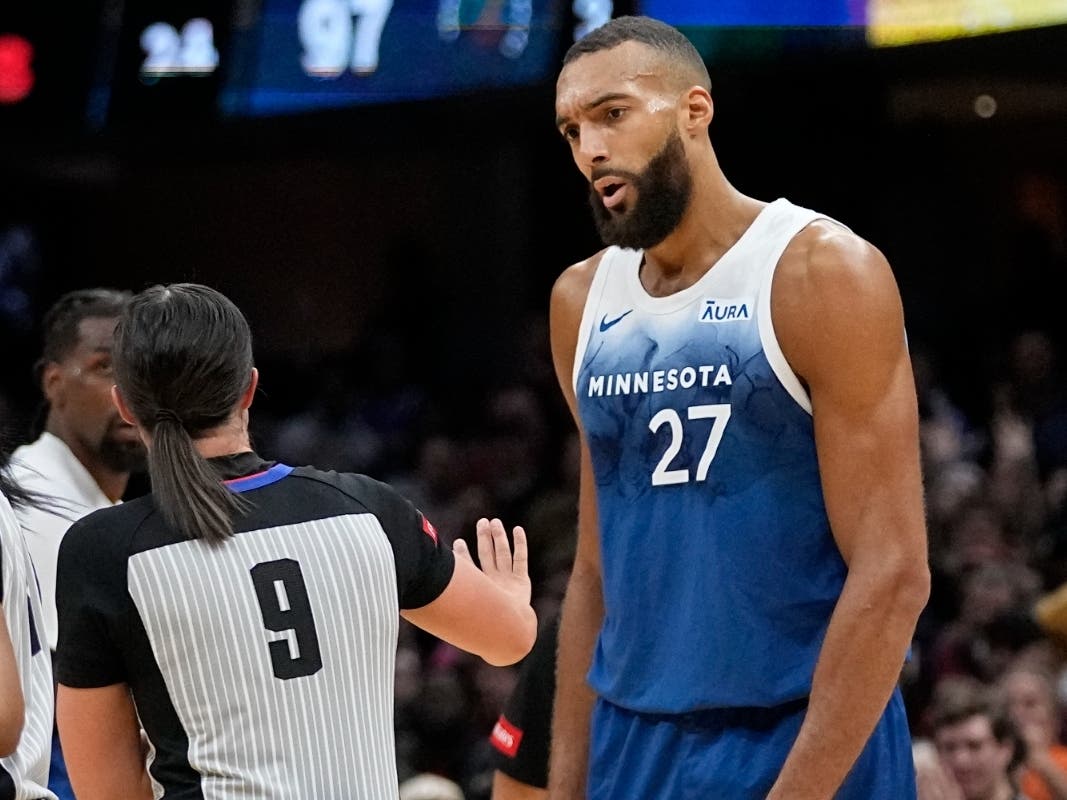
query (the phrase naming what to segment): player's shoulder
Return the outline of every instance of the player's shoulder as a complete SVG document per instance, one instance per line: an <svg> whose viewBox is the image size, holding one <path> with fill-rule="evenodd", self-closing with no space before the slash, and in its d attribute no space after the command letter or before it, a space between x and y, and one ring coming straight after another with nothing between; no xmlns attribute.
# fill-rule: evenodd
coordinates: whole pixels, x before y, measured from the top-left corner
<svg viewBox="0 0 1067 800"><path fill-rule="evenodd" d="M877 247L833 220L819 218L807 226L793 238L783 254L776 273L776 283L783 287L790 298L810 310L812 304L830 303L874 292L895 291L890 268L886 258Z"/></svg>
<svg viewBox="0 0 1067 800"><path fill-rule="evenodd" d="M866 359L872 364L879 353L896 353L903 339L903 309L894 277L886 258L876 247L851 231L830 220L817 220L796 235L784 253L775 272L771 302L774 330L784 354L795 372L808 384L837 372L840 365Z"/></svg>
<svg viewBox="0 0 1067 800"><path fill-rule="evenodd" d="M562 272L555 282L552 292L552 306L563 309L580 311L584 304L597 270L609 248L604 248L591 256L568 267Z"/></svg>

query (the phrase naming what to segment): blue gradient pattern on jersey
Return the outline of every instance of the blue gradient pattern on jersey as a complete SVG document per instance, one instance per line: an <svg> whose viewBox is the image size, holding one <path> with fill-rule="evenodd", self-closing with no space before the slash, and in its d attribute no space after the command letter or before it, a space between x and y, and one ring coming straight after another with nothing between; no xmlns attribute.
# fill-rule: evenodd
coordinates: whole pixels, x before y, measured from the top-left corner
<svg viewBox="0 0 1067 800"><path fill-rule="evenodd" d="M680 713L703 708L775 705L807 695L824 634L847 571L830 533L818 473L811 416L783 388L764 353L754 307L748 319L717 324L699 323L700 300L668 315L638 311L603 333L596 322L605 313L612 319L626 308L601 308L595 316L576 383L580 415L592 456L597 490L606 614L589 677L594 689L612 703L640 712ZM594 377L713 365L689 388L651 392L631 392L608 396L589 396ZM680 451L665 468L690 470L688 482L654 487L651 476L675 437L668 423L651 432L648 422L665 407L677 411L683 432ZM697 480L697 468L713 427L711 419L687 419L688 407L729 403L731 414L705 480ZM726 365L731 380L712 385L721 365Z"/></svg>

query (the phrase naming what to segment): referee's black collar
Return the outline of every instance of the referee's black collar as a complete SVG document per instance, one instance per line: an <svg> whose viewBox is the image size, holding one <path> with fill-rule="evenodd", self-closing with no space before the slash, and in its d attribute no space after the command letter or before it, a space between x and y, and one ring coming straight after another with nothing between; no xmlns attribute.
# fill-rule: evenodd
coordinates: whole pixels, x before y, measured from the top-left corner
<svg viewBox="0 0 1067 800"><path fill-rule="evenodd" d="M265 472L278 462L265 460L253 451L245 451L243 452L214 457L207 459L217 471L221 479L225 481Z"/></svg>

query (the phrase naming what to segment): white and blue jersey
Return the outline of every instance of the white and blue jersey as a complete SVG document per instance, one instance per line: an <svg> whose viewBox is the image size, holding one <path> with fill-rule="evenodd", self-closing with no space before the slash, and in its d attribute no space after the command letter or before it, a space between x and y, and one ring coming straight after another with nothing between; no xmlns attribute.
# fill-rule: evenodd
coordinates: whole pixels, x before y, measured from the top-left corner
<svg viewBox="0 0 1067 800"><path fill-rule="evenodd" d="M597 490L605 614L590 673L590 683L602 698L634 712L676 714L711 708L775 706L807 696L826 629L846 578L846 566L832 538L820 484L809 397L780 350L771 320L770 289L776 265L793 236L822 215L780 200L766 206L740 240L694 285L666 297L650 297L639 280L642 252L612 248L603 255L592 283L582 318L574 376L580 419L590 449Z"/></svg>

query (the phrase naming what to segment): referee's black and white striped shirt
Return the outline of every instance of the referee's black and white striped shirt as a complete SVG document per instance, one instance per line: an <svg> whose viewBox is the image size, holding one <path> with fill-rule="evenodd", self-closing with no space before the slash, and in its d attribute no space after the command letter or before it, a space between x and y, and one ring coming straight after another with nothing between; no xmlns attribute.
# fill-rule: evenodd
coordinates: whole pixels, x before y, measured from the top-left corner
<svg viewBox="0 0 1067 800"><path fill-rule="evenodd" d="M455 561L449 548L438 545L435 531L415 508L386 485L361 476L270 464L251 452L212 460L230 486L255 504L249 514L237 520L237 535L217 547L170 530L148 497L97 512L76 523L62 542L58 575L59 640L56 662L57 681L73 688L129 683L150 746L150 772L156 799L382 800L397 797L393 720L393 684L399 609L420 607L437 598L451 579Z"/></svg>
<svg viewBox="0 0 1067 800"><path fill-rule="evenodd" d="M40 594L29 553L23 539L23 533L7 499L0 493L0 585L4 615L11 638L25 705L25 723L16 751L11 756L0 759L0 800L54 800L55 795L47 789L53 725L54 693L50 652L43 644L45 640Z"/></svg>

